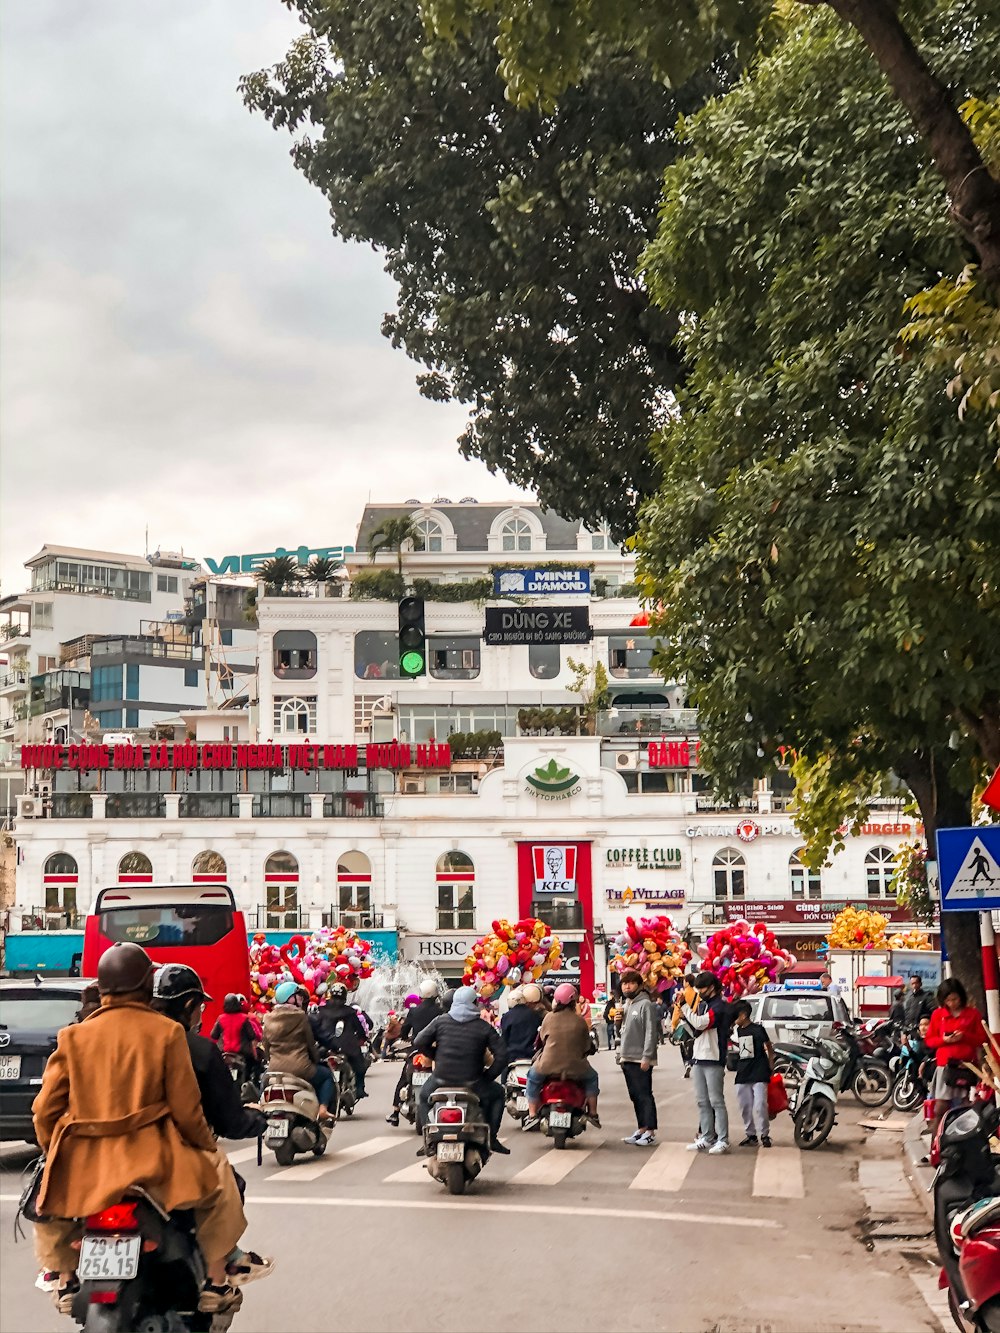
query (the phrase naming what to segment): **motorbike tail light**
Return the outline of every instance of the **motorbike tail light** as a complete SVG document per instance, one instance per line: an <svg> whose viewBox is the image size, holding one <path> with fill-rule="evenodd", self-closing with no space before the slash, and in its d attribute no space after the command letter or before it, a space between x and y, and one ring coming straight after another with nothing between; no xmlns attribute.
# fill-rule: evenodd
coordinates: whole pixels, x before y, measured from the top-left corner
<svg viewBox="0 0 1000 1333"><path fill-rule="evenodd" d="M113 1305L117 1303L118 1293L116 1290L108 1290L91 1290L88 1297L89 1304L94 1305Z"/></svg>
<svg viewBox="0 0 1000 1333"><path fill-rule="evenodd" d="M292 1103L294 1100L294 1092L289 1089L268 1089L265 1093L264 1102L281 1102Z"/></svg>
<svg viewBox="0 0 1000 1333"><path fill-rule="evenodd" d="M86 1220L86 1230L111 1232L126 1231L135 1231L140 1228L136 1214L138 1206L137 1202L121 1202L93 1215L88 1216Z"/></svg>
<svg viewBox="0 0 1000 1333"><path fill-rule="evenodd" d="M431 1067L432 1063L430 1058L420 1054L416 1054L413 1058L413 1064L414 1068L423 1070Z"/></svg>
<svg viewBox="0 0 1000 1333"><path fill-rule="evenodd" d="M443 1107L438 1110L436 1118L437 1122L443 1124L452 1124L463 1123L464 1115L461 1109L457 1107Z"/></svg>

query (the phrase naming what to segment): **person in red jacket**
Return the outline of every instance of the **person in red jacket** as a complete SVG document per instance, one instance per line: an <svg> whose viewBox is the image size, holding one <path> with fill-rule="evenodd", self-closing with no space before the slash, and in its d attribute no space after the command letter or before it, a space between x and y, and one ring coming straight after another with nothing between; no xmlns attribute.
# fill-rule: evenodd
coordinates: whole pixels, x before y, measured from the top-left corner
<svg viewBox="0 0 1000 1333"><path fill-rule="evenodd" d="M926 1039L927 1046L935 1052L935 1074L932 1089L935 1105L934 1133L947 1108L957 1101L965 1099L968 1090L954 1086L953 1078L966 1062L978 1064L981 1048L986 1041L986 1033L981 1014L974 1006L969 1005L965 988L957 979L948 979L941 983L937 994L938 1006L932 1013Z"/></svg>
<svg viewBox="0 0 1000 1333"><path fill-rule="evenodd" d="M258 1071L259 1057L257 1038L254 1028L246 1013L245 1002L242 996L232 993L226 995L221 1013L212 1030L211 1037L218 1045L223 1054L230 1053L242 1055L246 1063L247 1076L252 1079Z"/></svg>

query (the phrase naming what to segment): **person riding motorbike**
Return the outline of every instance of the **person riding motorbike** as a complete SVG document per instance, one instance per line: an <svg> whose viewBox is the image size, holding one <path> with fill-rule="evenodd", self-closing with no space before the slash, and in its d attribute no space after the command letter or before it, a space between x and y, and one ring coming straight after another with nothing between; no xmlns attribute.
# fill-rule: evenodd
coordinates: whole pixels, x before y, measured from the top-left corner
<svg viewBox="0 0 1000 1333"><path fill-rule="evenodd" d="M413 1069L412 1052L404 1062L393 1096L392 1108L385 1118L387 1123L395 1127L399 1126L399 1120L403 1091L411 1081ZM414 993L410 993L405 998L403 1002L406 1017L400 1020L397 1036L398 1040L404 1040L404 1031L408 1031L405 1026L412 1011L421 1004L421 997Z"/></svg>
<svg viewBox="0 0 1000 1333"><path fill-rule="evenodd" d="M167 964L157 968L154 976L151 1008L181 1025L184 1030L207 1122L217 1137L236 1140L258 1137L267 1121L260 1112L244 1107L235 1084L215 1042L199 1034L206 1001L211 1001L197 973L185 964ZM227 1278L231 1286L242 1285L273 1272L273 1260L237 1247L227 1260ZM242 1199L245 1183L225 1157L220 1154L219 1168L231 1170Z"/></svg>
<svg viewBox="0 0 1000 1333"><path fill-rule="evenodd" d="M69 1314L78 1285L75 1242L82 1235L82 1220L117 1203L130 1187L141 1186L165 1211L194 1210L197 1237L207 1268L207 1282L199 1308L214 1312L225 1308L237 1295L228 1282L227 1265L247 1225L232 1171L220 1168L217 1144L206 1120L188 1046L181 1026L151 1008L154 963L138 944L114 943L100 958L97 971L102 1007L80 1023L61 1029L32 1108L35 1136L46 1158L36 1205L46 1220L35 1224L36 1250L44 1272L58 1274L53 1294L59 1312Z"/></svg>
<svg viewBox="0 0 1000 1333"><path fill-rule="evenodd" d="M430 978L421 983L419 989L420 999L418 1004L409 1010L404 1019L401 1036L403 1040L414 1040L418 1034L443 1012L439 997L437 984Z"/></svg>
<svg viewBox="0 0 1000 1333"><path fill-rule="evenodd" d="M356 1100L360 1101L368 1095L365 1089L366 1064L362 1052L362 1045L368 1040L368 1035L359 1017L356 1009L347 1003L348 991L342 983L336 983L329 988L326 1002L310 1016L313 1032L319 1045L343 1055L353 1071L355 1083ZM336 1030L338 1025L343 1025L340 1034Z"/></svg>
<svg viewBox="0 0 1000 1333"><path fill-rule="evenodd" d="M591 1051L590 1028L577 1010L578 995L575 987L568 983L561 983L555 990L553 997L553 1010L543 1018L538 1036L541 1048L527 1077L528 1115L521 1128L527 1131L537 1126L543 1085L550 1079L565 1079L582 1084L586 1094L587 1117L594 1126L601 1127L597 1109L599 1090L598 1075L587 1059Z"/></svg>
<svg viewBox="0 0 1000 1333"><path fill-rule="evenodd" d="M269 1073L284 1073L306 1080L312 1084L319 1102L319 1119L324 1122L333 1119L328 1109L334 1090L333 1076L329 1068L322 1060L310 1022L303 1008L298 986L292 980L280 984L275 991L275 1006L264 1019L263 1030L264 1049Z"/></svg>
<svg viewBox="0 0 1000 1333"><path fill-rule="evenodd" d="M541 1006L541 989L532 982L519 988L510 998L510 1006L500 1021L500 1032L507 1046L508 1061L530 1060L534 1057L537 1036L543 1020L546 1016Z"/></svg>
<svg viewBox="0 0 1000 1333"><path fill-rule="evenodd" d="M228 993L224 999L223 1010L212 1029L210 1036L223 1054L237 1054L242 1056L245 1062L247 1078L254 1080L259 1071L258 1045L255 1030L246 1013L243 997L235 993Z"/></svg>
<svg viewBox="0 0 1000 1333"><path fill-rule="evenodd" d="M508 1061L505 1043L497 1031L479 1018L477 997L471 987L461 987L456 993L449 1012L438 1016L418 1034L414 1043L416 1050L434 1059L434 1073L421 1087L417 1109L417 1127L422 1131L426 1121L431 1093L441 1086L469 1087L479 1097L490 1131L492 1151L508 1156L510 1150L499 1141L499 1131L504 1109L504 1094L496 1080ZM486 1069L486 1052L492 1054L492 1064ZM425 1155L422 1147L417 1155Z"/></svg>

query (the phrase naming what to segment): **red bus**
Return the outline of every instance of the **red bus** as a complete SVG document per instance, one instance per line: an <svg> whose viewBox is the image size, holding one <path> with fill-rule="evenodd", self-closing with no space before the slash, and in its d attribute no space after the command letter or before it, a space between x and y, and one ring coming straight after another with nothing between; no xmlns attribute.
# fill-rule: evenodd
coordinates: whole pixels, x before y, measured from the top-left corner
<svg viewBox="0 0 1000 1333"><path fill-rule="evenodd" d="M84 976L95 977L100 956L112 943L130 941L141 945L156 963L178 962L190 966L198 973L213 1001L206 1007L203 1032L210 1032L228 991L250 995L250 976L248 938L243 914L237 910L232 890L222 882L184 885L120 884L100 890L86 920L82 972Z"/></svg>

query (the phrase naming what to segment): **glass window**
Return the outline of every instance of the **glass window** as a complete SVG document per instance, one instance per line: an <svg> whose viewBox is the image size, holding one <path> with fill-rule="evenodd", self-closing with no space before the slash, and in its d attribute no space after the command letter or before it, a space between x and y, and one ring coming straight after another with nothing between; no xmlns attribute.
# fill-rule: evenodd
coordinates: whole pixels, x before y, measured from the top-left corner
<svg viewBox="0 0 1000 1333"><path fill-rule="evenodd" d="M43 874L48 875L78 875L78 865L76 859L70 854L60 851L49 856L44 863Z"/></svg>
<svg viewBox="0 0 1000 1333"><path fill-rule="evenodd" d="M227 865L223 856L216 851L202 851L195 857L192 866L192 873L196 875L210 874L215 875L225 875L227 871Z"/></svg>
<svg viewBox="0 0 1000 1333"><path fill-rule="evenodd" d="M532 529L529 523L523 519L514 517L507 520L501 528L501 546L503 551L532 551Z"/></svg>
<svg viewBox="0 0 1000 1333"><path fill-rule="evenodd" d="M278 851L268 856L265 865L265 874L298 874L298 862L294 855L286 851Z"/></svg>
<svg viewBox="0 0 1000 1333"><path fill-rule="evenodd" d="M395 632L373 631L362 631L355 634L355 673L358 678L365 679L391 678L396 679L400 678L398 637Z"/></svg>
<svg viewBox="0 0 1000 1333"><path fill-rule="evenodd" d="M111 910L101 914L99 928L101 934L113 942L133 942L142 945L154 945L158 948L204 946L216 944L234 929L233 910L219 905L175 905L162 905Z"/></svg>
<svg viewBox="0 0 1000 1333"><path fill-rule="evenodd" d="M317 659L317 643L315 635L311 632L278 631L274 637L274 652L273 667L274 673L278 678L297 679L310 678L316 675Z"/></svg>
<svg viewBox="0 0 1000 1333"><path fill-rule="evenodd" d="M293 734L310 734L316 732L316 714L317 704L316 695L290 698L275 698L273 708L274 729L276 733Z"/></svg>
<svg viewBox="0 0 1000 1333"><path fill-rule="evenodd" d="M443 532L438 522L432 518L427 517L416 520L413 524L414 529L419 533L423 544L422 549L429 552L441 552L443 548Z"/></svg>
<svg viewBox="0 0 1000 1333"><path fill-rule="evenodd" d="M725 848L713 858L713 879L715 898L745 898L746 884L746 875L745 860L742 854L735 849Z"/></svg>
<svg viewBox="0 0 1000 1333"><path fill-rule="evenodd" d="M198 668L184 668L184 683L185 687L197 687L199 682L199 672Z"/></svg>
<svg viewBox="0 0 1000 1333"><path fill-rule="evenodd" d="M530 645L528 651L529 671L533 678L546 680L556 678L559 674L561 667L561 652L559 644L546 644L544 645Z"/></svg>
<svg viewBox="0 0 1000 1333"><path fill-rule="evenodd" d="M771 997L768 1002L767 1018L777 1020L820 1021L831 1021L831 1011L830 996L800 997L788 997Z"/></svg>
<svg viewBox="0 0 1000 1333"><path fill-rule="evenodd" d="M475 929L474 893L472 884L450 885L438 884L438 929Z"/></svg>
<svg viewBox="0 0 1000 1333"><path fill-rule="evenodd" d="M91 703L107 700L119 700L123 698L123 666L98 666L91 672Z"/></svg>
<svg viewBox="0 0 1000 1333"><path fill-rule="evenodd" d="M152 875L152 865L149 857L139 851L130 851L123 856L119 862L118 869L118 875Z"/></svg>
<svg viewBox="0 0 1000 1333"><path fill-rule="evenodd" d="M876 847L867 853L865 859L866 881L867 893L869 897L891 896L890 884L895 868L895 853L888 847Z"/></svg>
<svg viewBox="0 0 1000 1333"><path fill-rule="evenodd" d="M175 594L178 592L178 580L176 576L170 576L159 574L157 576L157 591Z"/></svg>
<svg viewBox="0 0 1000 1333"><path fill-rule="evenodd" d="M35 602L33 610L33 623L36 628L41 629L51 629L53 624L53 604L50 600L49 602Z"/></svg>
<svg viewBox="0 0 1000 1333"><path fill-rule="evenodd" d="M341 911L371 911L371 884L343 884L338 885L339 893L339 907Z"/></svg>
<svg viewBox="0 0 1000 1333"><path fill-rule="evenodd" d="M129 700L135 700L140 697L139 690L139 668L138 664L127 664L125 674L125 698Z"/></svg>
<svg viewBox="0 0 1000 1333"><path fill-rule="evenodd" d="M93 714L101 730L106 731L111 731L120 730L122 725L122 710L120 709L97 711Z"/></svg>
<svg viewBox="0 0 1000 1333"><path fill-rule="evenodd" d="M233 642L233 633L232 629L222 629L220 632L220 639L223 646L232 646Z"/></svg>
<svg viewBox="0 0 1000 1333"><path fill-rule="evenodd" d="M821 894L821 875L819 871L810 869L801 858L804 848L800 848L790 856L789 865L789 872L791 895L795 898L819 898Z"/></svg>
<svg viewBox="0 0 1000 1333"><path fill-rule="evenodd" d="M598 531L591 533L590 538L591 549L595 551L606 551L615 549L615 545L607 528L603 528Z"/></svg>
<svg viewBox="0 0 1000 1333"><path fill-rule="evenodd" d="M7 992L4 997L3 1008L4 1025L11 1031L54 1032L75 1022L77 1013L81 1005L80 997L71 993L61 996L48 992L40 992L33 996L11 995Z"/></svg>
<svg viewBox="0 0 1000 1333"><path fill-rule="evenodd" d="M125 728L132 729L138 728L139 724L139 711L133 708L125 709Z"/></svg>
<svg viewBox="0 0 1000 1333"><path fill-rule="evenodd" d="M479 675L480 667L481 639L474 637L468 637L434 637L428 641L430 669L431 676L440 679L473 679Z"/></svg>
<svg viewBox="0 0 1000 1333"><path fill-rule="evenodd" d="M650 662L657 647L656 642L640 631L623 635L609 635L608 664L611 676L618 678L651 677L656 675Z"/></svg>

